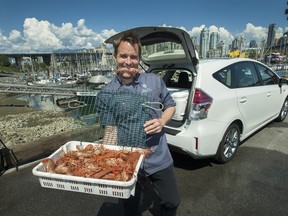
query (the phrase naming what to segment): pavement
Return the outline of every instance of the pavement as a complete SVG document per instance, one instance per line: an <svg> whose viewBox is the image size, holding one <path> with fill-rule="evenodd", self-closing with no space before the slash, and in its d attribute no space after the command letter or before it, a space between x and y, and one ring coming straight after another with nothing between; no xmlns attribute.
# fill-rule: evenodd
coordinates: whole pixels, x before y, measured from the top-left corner
<svg viewBox="0 0 288 216"><path fill-rule="evenodd" d="M176 215L183 216L189 215L198 216L227 216L243 216L241 215L262 216L271 215L284 216L288 216L288 171L287 167L288 161L288 118L284 122L278 123L274 122L268 125L243 142L233 160L226 164L218 164L209 159L201 160L194 160L186 156L174 153L173 154L177 179L181 198L181 203ZM40 216L56 216L60 215L79 216L88 216L92 215L103 216L113 215L122 216L123 212L121 203L121 199L81 193L51 189L41 187L38 178L32 174L32 169L40 162L38 161L19 167L18 171L11 169L0 177L0 214L3 216ZM153 215L150 211L146 210L143 214L144 216Z"/></svg>

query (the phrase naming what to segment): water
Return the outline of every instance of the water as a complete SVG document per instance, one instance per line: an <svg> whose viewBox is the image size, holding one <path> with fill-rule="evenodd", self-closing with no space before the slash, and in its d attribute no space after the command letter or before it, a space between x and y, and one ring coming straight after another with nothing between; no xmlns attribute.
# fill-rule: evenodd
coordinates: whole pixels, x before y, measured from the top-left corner
<svg viewBox="0 0 288 216"><path fill-rule="evenodd" d="M67 116L77 119L79 119L83 122L89 125L95 124L97 121L97 117L95 113L95 107L92 105L95 104L95 98L97 97L87 97L81 98L84 103L79 104L82 106L75 106L75 108L69 108L68 106L64 107L59 107L57 104L57 100L63 98L67 98L67 96L47 95L30 94L28 95L22 95L17 97L17 99L25 101L27 101L29 107L39 110L47 110L54 111L63 112L67 113Z"/></svg>
<svg viewBox="0 0 288 216"><path fill-rule="evenodd" d="M28 95L22 95L16 99L27 101L28 102L28 106L34 108L34 109L43 110L61 111L65 111L65 109L58 106L57 107L56 100L60 98L61 98L61 96L47 95L30 94Z"/></svg>

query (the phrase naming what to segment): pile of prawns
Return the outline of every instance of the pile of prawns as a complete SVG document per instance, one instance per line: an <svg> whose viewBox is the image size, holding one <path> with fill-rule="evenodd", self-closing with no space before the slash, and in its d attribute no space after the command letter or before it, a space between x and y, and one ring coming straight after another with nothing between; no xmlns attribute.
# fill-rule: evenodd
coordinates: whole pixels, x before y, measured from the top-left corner
<svg viewBox="0 0 288 216"><path fill-rule="evenodd" d="M114 150L106 148L102 145L95 145L89 144L84 148L77 147L77 150L71 151L66 152L55 161L50 158L46 158L41 161L44 165L44 171L46 172L69 175L89 178L104 179L109 180L124 181L128 181L132 179L133 175L141 154L147 155L147 150L139 151L126 150L122 149L118 150Z"/></svg>

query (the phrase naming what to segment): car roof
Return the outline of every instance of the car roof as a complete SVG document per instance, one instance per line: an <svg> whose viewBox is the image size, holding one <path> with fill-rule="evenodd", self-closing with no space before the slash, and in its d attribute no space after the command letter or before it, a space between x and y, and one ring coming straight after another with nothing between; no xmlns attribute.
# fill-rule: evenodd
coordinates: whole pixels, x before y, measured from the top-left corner
<svg viewBox="0 0 288 216"><path fill-rule="evenodd" d="M247 61L252 62L257 62L261 64L263 64L262 63L252 59L248 58L210 58L208 59L201 59L199 62L199 70L209 68L207 67L212 68L214 72L219 70L225 67L234 63Z"/></svg>

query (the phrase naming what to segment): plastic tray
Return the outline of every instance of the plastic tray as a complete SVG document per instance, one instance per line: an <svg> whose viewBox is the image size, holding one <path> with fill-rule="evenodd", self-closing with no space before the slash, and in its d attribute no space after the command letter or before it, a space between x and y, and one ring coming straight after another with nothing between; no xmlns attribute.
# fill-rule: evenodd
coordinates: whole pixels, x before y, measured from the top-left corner
<svg viewBox="0 0 288 216"><path fill-rule="evenodd" d="M132 179L126 182L110 180L99 179L89 178L74 176L59 174L49 173L44 171L44 166L41 161L32 171L33 175L38 176L40 183L42 187L63 190L85 193L126 199L135 194L135 189L137 178L138 172L142 164L144 157L142 153L135 168L135 170ZM100 145L96 143L75 141L69 141L48 157L55 161L63 154L68 151L72 150L76 150L76 146L81 145L84 147L89 144ZM104 145L105 148L114 150L127 149L131 150L131 147L127 147L111 145ZM133 147L131 151L135 151L138 149Z"/></svg>

